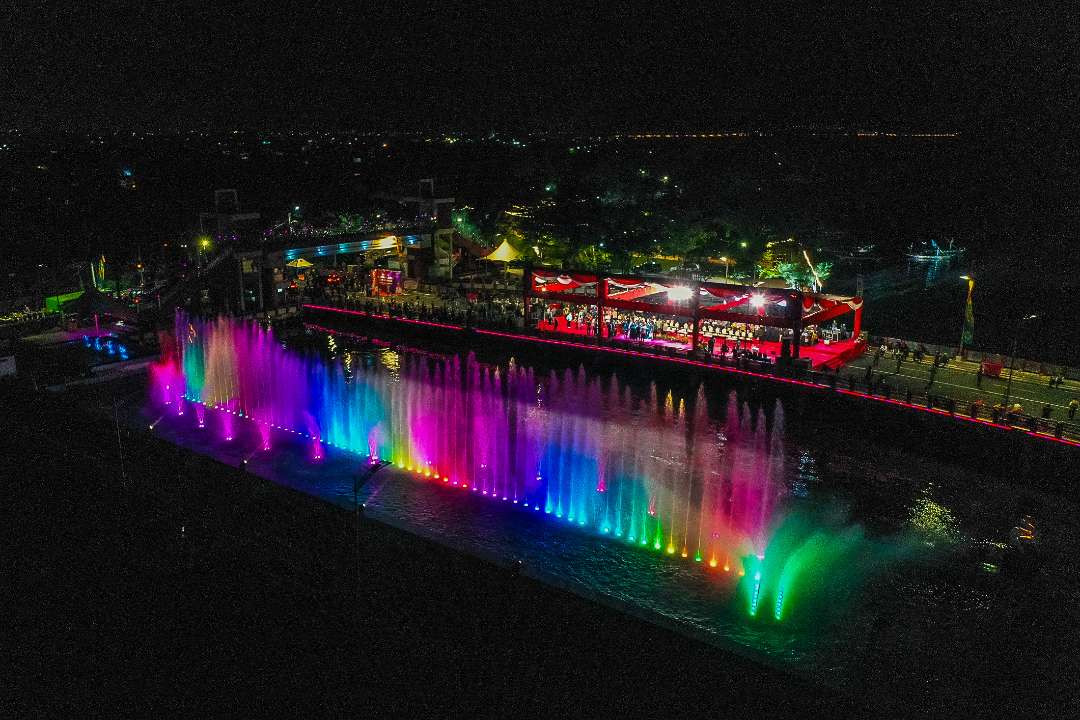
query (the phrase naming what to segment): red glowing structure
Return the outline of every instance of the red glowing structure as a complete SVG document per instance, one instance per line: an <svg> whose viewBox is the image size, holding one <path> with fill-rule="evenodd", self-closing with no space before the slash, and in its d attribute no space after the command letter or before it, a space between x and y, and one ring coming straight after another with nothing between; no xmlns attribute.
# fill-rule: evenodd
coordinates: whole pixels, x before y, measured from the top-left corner
<svg viewBox="0 0 1080 720"><path fill-rule="evenodd" d="M861 353L862 299L791 289L680 279L664 276L597 273L534 268L525 274L523 297L526 317L538 330L566 335L587 336L609 341L625 341L650 347L666 348L695 354L754 349L763 357L806 357L814 367L836 367ZM852 328L840 328L835 321L852 312ZM836 329L825 326L831 321Z"/></svg>

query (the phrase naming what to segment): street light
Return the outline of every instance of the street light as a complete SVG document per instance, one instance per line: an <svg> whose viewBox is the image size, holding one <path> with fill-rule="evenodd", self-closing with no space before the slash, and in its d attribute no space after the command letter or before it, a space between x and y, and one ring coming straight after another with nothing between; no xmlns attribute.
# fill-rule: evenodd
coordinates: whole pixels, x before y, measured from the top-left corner
<svg viewBox="0 0 1080 720"><path fill-rule="evenodd" d="M725 280L729 280L729 261L727 257L720 257L719 259L724 263L725 269Z"/></svg>
<svg viewBox="0 0 1080 720"><path fill-rule="evenodd" d="M1018 319L1012 344L1012 350L1006 389L1003 402L1005 412L1008 413L1008 402L1010 398L1012 381L1018 342L1018 338L1021 325L1027 321L1037 319L1038 315L1031 314Z"/></svg>

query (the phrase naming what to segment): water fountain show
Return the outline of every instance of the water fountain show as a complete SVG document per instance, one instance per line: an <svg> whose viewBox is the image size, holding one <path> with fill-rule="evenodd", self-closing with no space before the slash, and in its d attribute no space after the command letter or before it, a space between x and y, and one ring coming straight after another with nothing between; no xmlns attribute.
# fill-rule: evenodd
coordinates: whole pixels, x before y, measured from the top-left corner
<svg viewBox="0 0 1080 720"><path fill-rule="evenodd" d="M584 533L694 567L712 578L709 589L745 618L782 623L798 615L800 606L828 606L839 576L854 577L877 550L858 526L791 504L784 448L784 413L782 407L752 409L732 392L708 399L703 386L685 400L657 392L655 382L642 394L612 378L587 377L583 370L541 371L511 361L503 366L483 364L471 356L399 353L392 362L353 362L351 354L335 360L292 350L259 325L223 318L205 322L178 315L174 340L152 374L152 400L178 421L190 408L194 429L216 434L221 442L249 444L252 453L273 453L278 443L303 444L308 463L320 463L328 451L344 451L368 462L387 461L395 467L397 482L443 486L442 492L468 493L503 505L505 513L526 513L558 524L560 533Z"/></svg>

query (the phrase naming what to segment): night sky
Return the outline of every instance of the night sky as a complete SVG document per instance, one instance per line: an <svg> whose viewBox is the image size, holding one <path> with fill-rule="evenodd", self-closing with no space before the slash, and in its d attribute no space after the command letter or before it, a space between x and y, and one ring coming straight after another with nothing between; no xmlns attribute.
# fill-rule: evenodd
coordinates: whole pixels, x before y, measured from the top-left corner
<svg viewBox="0 0 1080 720"><path fill-rule="evenodd" d="M971 3L961 12L953 4L865 3L856 9L834 7L795 12L788 3L773 11L751 2L737 9L696 2L626 4L618 2L524 3L359 2L342 9L327 3L296 4L179 2L80 2L63 10L15 0L14 17L0 28L0 124L28 127L353 127L365 129L504 128L564 130L687 129L803 124L924 129L1055 130L1071 127L1080 79L1080 41L1069 3Z"/></svg>

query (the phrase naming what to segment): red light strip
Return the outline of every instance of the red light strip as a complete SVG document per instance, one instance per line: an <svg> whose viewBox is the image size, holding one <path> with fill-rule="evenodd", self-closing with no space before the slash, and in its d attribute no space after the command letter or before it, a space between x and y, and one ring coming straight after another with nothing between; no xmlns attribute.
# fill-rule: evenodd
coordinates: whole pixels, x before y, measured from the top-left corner
<svg viewBox="0 0 1080 720"><path fill-rule="evenodd" d="M593 351L600 351L614 354L658 360L748 376L820 390L828 390L829 386L724 366L720 366L685 358L671 357L638 351L591 345L490 330L473 329L479 334ZM858 391L834 387L836 392L847 395L903 407L1006 430L1014 430L1011 426L984 419L949 412L939 408L932 408L896 399L881 397ZM305 304L305 308L395 321L463 331L464 327L455 325L415 320L387 315ZM1015 428L1033 437L1080 448L1080 442L1019 428Z"/></svg>

